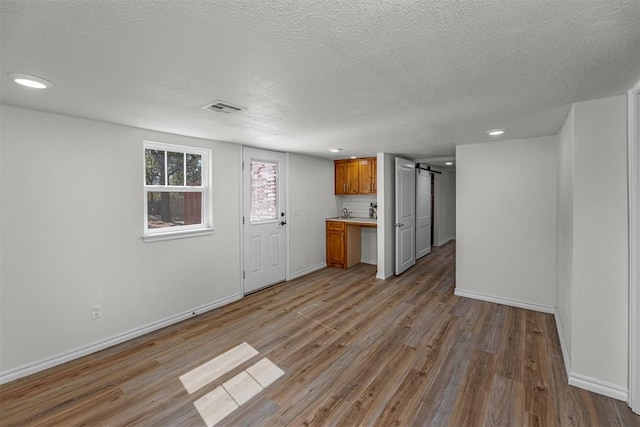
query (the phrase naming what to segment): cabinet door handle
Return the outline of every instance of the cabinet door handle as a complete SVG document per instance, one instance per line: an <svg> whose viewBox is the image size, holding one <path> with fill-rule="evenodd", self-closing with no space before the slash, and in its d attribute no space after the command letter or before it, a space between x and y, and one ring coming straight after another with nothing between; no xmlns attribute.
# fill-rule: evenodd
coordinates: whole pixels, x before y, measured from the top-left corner
<svg viewBox="0 0 640 427"><path fill-rule="evenodd" d="M344 183L343 186L343 192L347 193L346 192L346 183Z"/></svg>

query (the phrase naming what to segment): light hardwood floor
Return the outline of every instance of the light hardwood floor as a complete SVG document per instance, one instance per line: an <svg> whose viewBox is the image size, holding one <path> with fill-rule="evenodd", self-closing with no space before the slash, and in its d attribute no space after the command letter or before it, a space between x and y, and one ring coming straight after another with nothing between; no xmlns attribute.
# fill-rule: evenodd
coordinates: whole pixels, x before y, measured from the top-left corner
<svg viewBox="0 0 640 427"><path fill-rule="evenodd" d="M428 255L405 274L386 281L375 280L375 266L360 265L348 270L330 268L261 291L234 303L161 330L0 387L1 414L0 425L94 425L205 426L193 403L265 357L285 373L221 421L221 425L443 425L460 426L491 425L518 426L533 425L640 426L640 419L622 402L568 386L553 316L454 296L455 264L455 245L450 243ZM189 395L179 377L245 342L260 353Z"/></svg>

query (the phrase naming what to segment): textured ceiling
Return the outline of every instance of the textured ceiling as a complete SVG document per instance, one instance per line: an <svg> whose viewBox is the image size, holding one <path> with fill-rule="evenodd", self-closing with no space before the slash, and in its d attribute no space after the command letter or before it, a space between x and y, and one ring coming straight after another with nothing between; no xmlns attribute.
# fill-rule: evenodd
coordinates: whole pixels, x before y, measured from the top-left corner
<svg viewBox="0 0 640 427"><path fill-rule="evenodd" d="M388 152L419 158L454 155L455 145L487 141L486 129L507 128L506 139L557 134L572 102L624 93L640 78L640 1L507 0L479 1L353 1L303 0L299 1L91 0L1 0L1 103L156 130L332 158ZM15 86L7 76L8 72L28 73L50 79L56 86L44 92ZM218 98L248 108L230 116L198 108ZM327 152L329 146L345 149L338 155Z"/></svg>

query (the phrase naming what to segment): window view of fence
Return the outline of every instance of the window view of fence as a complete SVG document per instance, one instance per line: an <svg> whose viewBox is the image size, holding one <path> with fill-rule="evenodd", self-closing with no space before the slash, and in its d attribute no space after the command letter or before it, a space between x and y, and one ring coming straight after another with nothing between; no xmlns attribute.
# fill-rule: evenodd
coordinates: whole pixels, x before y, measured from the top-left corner
<svg viewBox="0 0 640 427"><path fill-rule="evenodd" d="M148 216L148 228L152 229L155 228L170 227L182 225L199 224L202 222L202 194L189 192L147 192Z"/></svg>

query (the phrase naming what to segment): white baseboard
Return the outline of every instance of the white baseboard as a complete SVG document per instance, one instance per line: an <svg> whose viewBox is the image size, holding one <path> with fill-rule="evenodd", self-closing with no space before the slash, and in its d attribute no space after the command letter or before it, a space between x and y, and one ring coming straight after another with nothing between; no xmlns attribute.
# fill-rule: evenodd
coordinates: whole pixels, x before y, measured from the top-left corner
<svg viewBox="0 0 640 427"><path fill-rule="evenodd" d="M394 274L394 272L388 272L386 273L378 271L376 274L376 279L385 280L393 276Z"/></svg>
<svg viewBox="0 0 640 427"><path fill-rule="evenodd" d="M569 374L568 384L573 386L606 396L626 402L628 397L628 391L618 385L573 372Z"/></svg>
<svg viewBox="0 0 640 427"><path fill-rule="evenodd" d="M434 246L442 246L449 242L450 241L455 239L455 236L451 236L434 243Z"/></svg>
<svg viewBox="0 0 640 427"><path fill-rule="evenodd" d="M552 314L555 312L555 307L532 303L501 297L492 296L464 290L456 288L453 295L464 297L495 303L542 312Z"/></svg>
<svg viewBox="0 0 640 427"><path fill-rule="evenodd" d="M567 378L568 384L580 388L606 396L620 400L627 401L629 391L618 385L577 373L572 371L571 362L568 352L566 340L558 314L556 309L554 316L564 363L567 374Z"/></svg>
<svg viewBox="0 0 640 427"><path fill-rule="evenodd" d="M298 272L288 274L287 281L291 280L304 276L311 273L322 269L327 267L326 261L325 263L319 264L305 269Z"/></svg>
<svg viewBox="0 0 640 427"><path fill-rule="evenodd" d="M377 259L373 260L361 258L361 263L372 265L376 265L377 263Z"/></svg>
<svg viewBox="0 0 640 427"><path fill-rule="evenodd" d="M554 312L554 318L556 325L556 329L559 337L560 345L564 363L566 374L567 372L567 379L568 381L570 376L571 370L571 361L569 355L563 328L558 315L557 308Z"/></svg>
<svg viewBox="0 0 640 427"><path fill-rule="evenodd" d="M567 342L562 325L558 316L558 312L556 309L554 316L556 323L556 328L560 342L560 348L562 352L562 358L564 361L564 367L567 374L567 381L570 385L620 400L627 401L628 395L628 391L616 384L614 384L571 371L571 361L567 346Z"/></svg>
<svg viewBox="0 0 640 427"><path fill-rule="evenodd" d="M123 334L111 337L73 350L31 363L27 364L5 372L0 372L0 385L79 358L129 340L174 324L195 316L238 300L242 298L242 294L235 294L202 306L200 306L132 330Z"/></svg>
<svg viewBox="0 0 640 427"><path fill-rule="evenodd" d="M618 385L577 373L572 371L570 358L569 357L564 333L555 308L550 306L529 303L512 299L485 295L469 291L461 290L455 288L454 295L465 297L532 310L546 313L553 314L555 318L556 327L558 332L563 359L568 377L568 384L583 389L619 400L627 401L628 395L628 390Z"/></svg>

